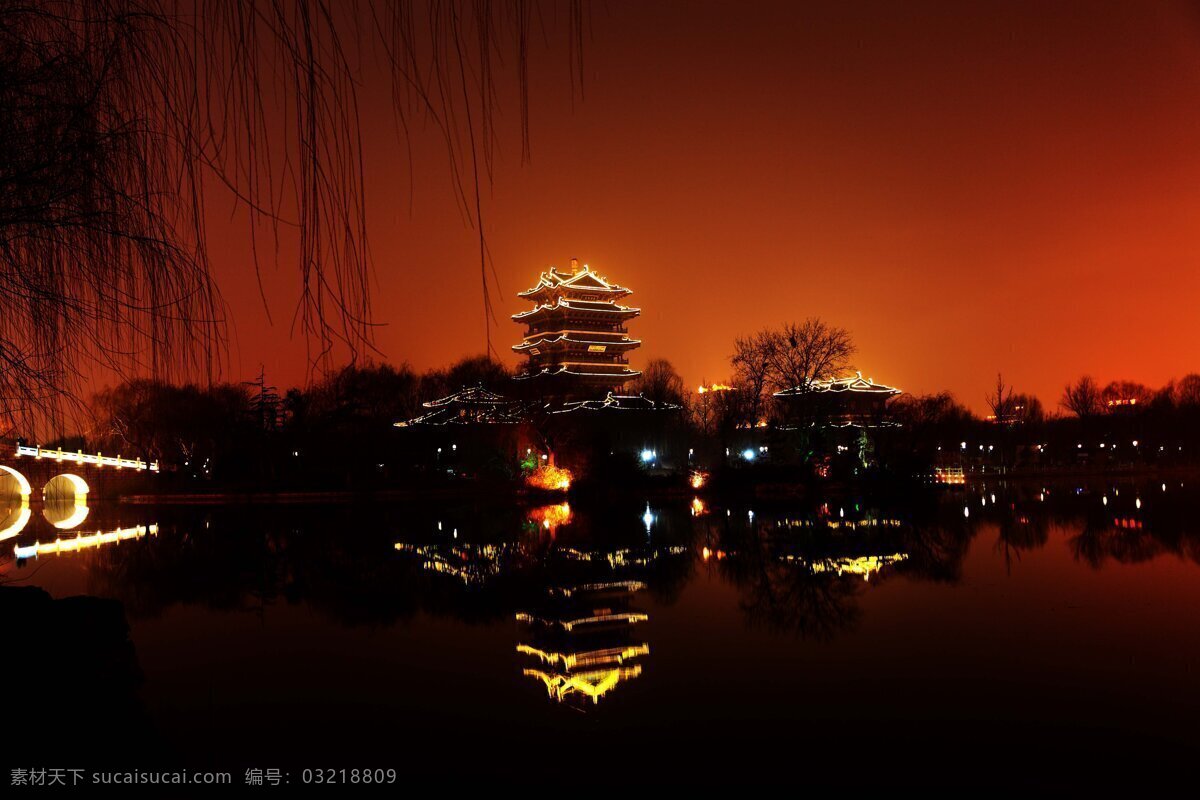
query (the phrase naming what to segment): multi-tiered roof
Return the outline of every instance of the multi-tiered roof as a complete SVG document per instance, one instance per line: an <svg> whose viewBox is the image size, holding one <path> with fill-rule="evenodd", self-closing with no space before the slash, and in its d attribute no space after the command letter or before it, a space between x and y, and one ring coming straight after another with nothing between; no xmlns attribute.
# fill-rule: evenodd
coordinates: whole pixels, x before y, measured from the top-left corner
<svg viewBox="0 0 1200 800"><path fill-rule="evenodd" d="M535 286L518 295L537 304L533 309L514 315L513 320L527 325L524 340L512 349L529 358L525 370L518 378L535 379L544 385L544 394L581 399L620 390L625 383L641 373L628 368L627 353L640 345L640 341L627 336L626 323L640 314L640 310L619 304L632 291L613 283L572 259L569 273L552 266L541 274Z"/></svg>

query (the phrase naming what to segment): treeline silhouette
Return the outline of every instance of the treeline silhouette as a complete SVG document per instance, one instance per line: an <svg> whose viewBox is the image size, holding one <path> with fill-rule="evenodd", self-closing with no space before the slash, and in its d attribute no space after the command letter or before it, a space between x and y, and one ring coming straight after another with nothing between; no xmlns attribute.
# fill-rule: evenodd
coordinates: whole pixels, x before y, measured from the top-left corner
<svg viewBox="0 0 1200 800"><path fill-rule="evenodd" d="M628 391L682 407L671 414L670 447L696 457L674 460L678 469L703 465L719 469L750 443L771 445L756 469L782 464L801 471L840 457L858 467L867 453L876 473L904 475L926 473L933 464L956 464L988 470L1105 470L1194 464L1200 451L1200 375L1191 374L1155 389L1130 381L1115 381L1103 386L1086 376L1066 386L1058 407L1047 410L1035 396L1016 391L1000 377L986 400L993 413L980 417L948 392L925 395L901 394L887 404L886 426L846 432L812 420L808 429L782 431L788 418L771 391L785 377L755 376L736 370L719 391L691 392L668 360L653 359ZM306 387L277 390L263 374L251 382L177 385L148 379L131 380L97 393L90 401L94 426L83 435L55 443L157 460L179 481L197 481L216 486L332 490L389 486L415 469L411 441L391 425L421 415L423 403L478 384L510 397L516 394L510 370L490 358L475 355L443 368L418 372L405 364L351 364ZM516 477L519 466L505 452L489 463L499 478ZM628 471L640 468L634 458L619 461Z"/></svg>

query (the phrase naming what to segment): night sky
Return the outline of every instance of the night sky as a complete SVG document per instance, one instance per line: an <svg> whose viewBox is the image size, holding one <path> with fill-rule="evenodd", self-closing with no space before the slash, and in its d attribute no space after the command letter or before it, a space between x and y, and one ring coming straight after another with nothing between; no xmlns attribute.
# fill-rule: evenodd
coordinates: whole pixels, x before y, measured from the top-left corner
<svg viewBox="0 0 1200 800"><path fill-rule="evenodd" d="M1054 407L1066 381L1082 373L1159 384L1200 367L1200 339L1193 309L1200 290L1200 9L1173 3L886 3L613 3L592 5L585 57L585 96L572 100L564 21L549 19L546 37L535 44L531 66L532 163L521 165L515 76L501 73L496 172L485 202L485 228L503 293L492 337L509 365L522 329L507 317L529 306L515 298L550 263L566 266L572 255L635 292L629 301L644 311L630 332L645 343L632 357L634 369L651 357L670 358L690 385L727 378L733 337L769 325L816 315L853 331L863 374L918 394L948 389L977 411L997 372ZM477 242L455 203L443 146L430 131L413 137L414 174L396 131L385 85L366 80L362 98L368 168L368 222L374 257L376 342L386 359L424 369L484 350ZM228 379L246 378L265 362L271 382L283 386L305 381L306 348L289 326L299 289L287 246L263 274L273 325L259 300L244 229L219 197L211 203L214 260L234 324Z"/></svg>

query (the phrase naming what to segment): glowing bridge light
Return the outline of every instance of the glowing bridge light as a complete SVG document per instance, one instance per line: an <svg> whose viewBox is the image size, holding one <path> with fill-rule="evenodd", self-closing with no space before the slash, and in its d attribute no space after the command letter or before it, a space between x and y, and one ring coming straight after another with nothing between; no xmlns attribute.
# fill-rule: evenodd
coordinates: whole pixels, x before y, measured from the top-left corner
<svg viewBox="0 0 1200 800"><path fill-rule="evenodd" d="M66 461L78 464L87 464L101 467L112 466L121 469L133 469L139 471L147 471L158 472L160 467L157 461L147 462L140 459L130 459L119 456L105 456L100 453L93 454L85 453L80 450L74 451L65 451L61 449L46 449L24 445L18 445L15 452L18 457L31 456L37 459L50 458L60 462Z"/></svg>
<svg viewBox="0 0 1200 800"><path fill-rule="evenodd" d="M754 460L757 455L756 451L751 448L747 448L742 451L741 455L744 460L749 461Z"/></svg>
<svg viewBox="0 0 1200 800"><path fill-rule="evenodd" d="M654 461L656 457L656 451L648 449L643 449L640 454L641 462L648 463Z"/></svg>

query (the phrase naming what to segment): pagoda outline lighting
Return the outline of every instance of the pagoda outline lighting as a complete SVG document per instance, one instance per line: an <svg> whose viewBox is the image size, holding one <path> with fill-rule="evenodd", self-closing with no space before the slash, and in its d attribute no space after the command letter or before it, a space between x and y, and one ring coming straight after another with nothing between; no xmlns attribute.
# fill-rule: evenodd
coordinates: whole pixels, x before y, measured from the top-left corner
<svg viewBox="0 0 1200 800"><path fill-rule="evenodd" d="M628 336L626 323L640 315L640 309L623 305L619 302L631 294L631 290L608 280L572 258L569 271L561 271L553 265L541 273L535 286L517 295L536 304L535 308L511 316L514 321L526 325L523 341L511 349L528 359L523 371L516 376L518 380L532 381L542 395L568 399L584 399L620 393L626 383L642 373L628 367L628 354L642 343Z"/></svg>

